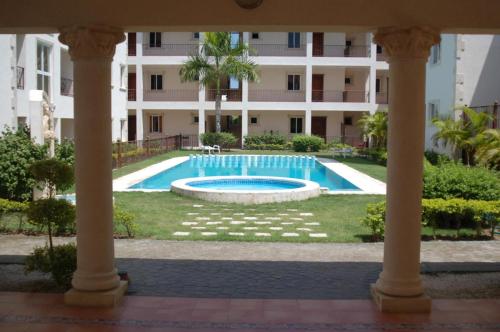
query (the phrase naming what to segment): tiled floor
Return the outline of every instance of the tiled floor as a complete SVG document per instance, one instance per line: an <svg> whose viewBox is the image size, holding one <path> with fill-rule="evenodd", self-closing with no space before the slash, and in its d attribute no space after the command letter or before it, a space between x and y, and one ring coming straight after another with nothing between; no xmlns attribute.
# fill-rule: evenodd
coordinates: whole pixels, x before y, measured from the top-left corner
<svg viewBox="0 0 500 332"><path fill-rule="evenodd" d="M15 293L0 293L0 331L37 331L104 331L260 331L439 331L500 331L500 299L492 300L434 300L432 314L380 314L370 300L309 300L207 299L146 297L127 297L119 308L111 309L100 309L67 307L62 304L62 295L51 294Z"/></svg>

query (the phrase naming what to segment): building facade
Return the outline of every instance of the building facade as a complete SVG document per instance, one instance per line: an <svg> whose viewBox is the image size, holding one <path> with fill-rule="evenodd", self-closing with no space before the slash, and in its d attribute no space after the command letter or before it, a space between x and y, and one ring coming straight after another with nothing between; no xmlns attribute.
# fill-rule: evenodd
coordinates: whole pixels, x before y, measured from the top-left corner
<svg viewBox="0 0 500 332"><path fill-rule="evenodd" d="M25 124L34 127L38 125L35 120L32 111L33 93L30 100L30 91L37 90L43 90L47 95L53 110L55 135L57 139L74 139L73 88L73 65L68 52L68 47L58 42L58 34L0 35L0 97L2 101L0 105L0 126L5 127L16 128L20 125ZM127 139L127 115L126 106L127 62L126 43L118 44L112 66L112 124L113 140Z"/></svg>
<svg viewBox="0 0 500 332"><path fill-rule="evenodd" d="M275 32L243 32L233 34L233 40L241 40L251 47L250 55L258 66L259 82L240 82L229 77L223 86L222 119L222 128L241 138L249 135L267 133L278 133L289 137L295 134L312 134L324 137L327 141L342 140L355 145L363 143L356 123L363 114L386 108L388 97L388 65L384 60L384 51L371 42L371 34ZM203 33L181 32L128 33L128 140L139 140L167 135L197 136L202 133L215 131L215 92L209 88L199 87L197 83L181 83L179 70L189 55L200 51Z"/></svg>

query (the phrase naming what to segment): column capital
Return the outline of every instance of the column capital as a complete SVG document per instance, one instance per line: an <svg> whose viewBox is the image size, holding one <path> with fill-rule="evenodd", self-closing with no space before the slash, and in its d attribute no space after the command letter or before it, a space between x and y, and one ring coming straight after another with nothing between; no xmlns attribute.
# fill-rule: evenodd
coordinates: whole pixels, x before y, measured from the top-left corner
<svg viewBox="0 0 500 332"><path fill-rule="evenodd" d="M423 27L418 26L405 28L397 27L389 27L379 28L374 37L374 41L378 44L384 47L390 57L415 58L427 58L429 55L430 47L440 42L440 34L439 30L429 27Z"/></svg>
<svg viewBox="0 0 500 332"><path fill-rule="evenodd" d="M59 41L69 46L69 53L72 60L95 58L112 58L115 52L116 44L123 42L125 39L124 29L106 26L72 26L70 27L65 27L60 29Z"/></svg>

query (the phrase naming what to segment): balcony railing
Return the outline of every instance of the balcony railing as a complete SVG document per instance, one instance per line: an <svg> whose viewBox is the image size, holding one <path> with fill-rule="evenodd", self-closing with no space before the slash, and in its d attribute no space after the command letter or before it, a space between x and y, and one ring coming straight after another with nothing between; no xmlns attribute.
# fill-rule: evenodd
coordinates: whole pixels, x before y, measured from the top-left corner
<svg viewBox="0 0 500 332"><path fill-rule="evenodd" d="M68 96L73 96L73 80L68 78L65 78L61 77L61 81L60 90L61 95Z"/></svg>
<svg viewBox="0 0 500 332"><path fill-rule="evenodd" d="M364 103L369 101L368 97L368 93L364 91L356 91L348 90L350 91L316 90L312 90L312 101L315 102L360 102Z"/></svg>
<svg viewBox="0 0 500 332"><path fill-rule="evenodd" d="M171 90L144 90L144 95L143 97L144 101L198 101L198 90L192 89L187 89L177 90L179 89L174 90L170 89Z"/></svg>
<svg viewBox="0 0 500 332"><path fill-rule="evenodd" d="M128 101L136 101L136 89L129 89L127 90L128 94Z"/></svg>
<svg viewBox="0 0 500 332"><path fill-rule="evenodd" d="M19 89L23 90L24 88L24 67L17 66L16 69L16 85L17 89Z"/></svg>
<svg viewBox="0 0 500 332"><path fill-rule="evenodd" d="M370 57L370 46L362 45L347 46L343 45L319 45L317 46L313 46L313 56L316 57Z"/></svg>
<svg viewBox="0 0 500 332"><path fill-rule="evenodd" d="M377 53L376 60L379 61L388 61L388 57L386 53L384 52L382 53Z"/></svg>
<svg viewBox="0 0 500 332"><path fill-rule="evenodd" d="M388 104L388 93L386 92L376 92L376 103L379 104Z"/></svg>
<svg viewBox="0 0 500 332"><path fill-rule="evenodd" d="M199 44L162 44L158 47L152 47L148 44L143 44L143 55L148 56L186 56L190 55L197 54L199 49Z"/></svg>
<svg viewBox="0 0 500 332"><path fill-rule="evenodd" d="M268 89L264 90L249 90L249 101L262 102L305 102L305 91L276 90L271 90Z"/></svg>
<svg viewBox="0 0 500 332"><path fill-rule="evenodd" d="M221 94L222 96L226 96L226 101L241 101L242 99L242 94L241 90L231 89L221 89ZM208 89L207 91L206 89L206 100L209 101L215 101L216 97L216 90L212 89Z"/></svg>
<svg viewBox="0 0 500 332"><path fill-rule="evenodd" d="M287 44L251 44L250 46L251 52L250 50L250 55L257 56L283 56L302 57L306 56L306 45L302 44L299 48L289 48Z"/></svg>

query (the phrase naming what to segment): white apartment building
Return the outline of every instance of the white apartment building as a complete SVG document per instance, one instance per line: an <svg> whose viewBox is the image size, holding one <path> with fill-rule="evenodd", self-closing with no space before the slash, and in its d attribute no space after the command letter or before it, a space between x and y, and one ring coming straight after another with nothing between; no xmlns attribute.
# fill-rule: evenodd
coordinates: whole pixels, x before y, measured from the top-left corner
<svg viewBox="0 0 500 332"><path fill-rule="evenodd" d="M362 142L356 123L364 112L374 112L387 107L388 91L388 65L384 60L384 52L371 42L371 34L277 32L242 32L234 34L235 39L239 38L248 43L253 50L252 56L258 67L260 79L259 83L240 82L229 78L224 86L225 99L222 103L222 126L224 131L232 132L240 138L248 135L264 133L279 133L286 136L297 134L313 134L324 137L329 141L344 137L347 143L358 144ZM214 91L194 83L181 83L179 69L188 56L199 51L203 34L195 32L145 32L147 33L128 33L128 140L139 140L161 136L182 134L187 137L215 131L215 112Z"/></svg>
<svg viewBox="0 0 500 332"><path fill-rule="evenodd" d="M49 100L53 107L54 127L57 139L74 138L73 92L73 65L69 55L67 47L59 42L57 34L7 35L0 35L0 106L0 125L3 131L4 125L15 129L20 124L28 124L32 129L32 137L34 132L40 132L40 114L33 114L33 96L32 90L42 90L47 93ZM127 139L127 100L126 95L127 73L127 61L126 42L118 45L113 59L112 74L112 129L113 140ZM40 140L39 136L33 138ZM37 109L41 112L39 105Z"/></svg>
<svg viewBox="0 0 500 332"><path fill-rule="evenodd" d="M443 34L440 45L436 45L432 48L430 57L427 66L426 93L427 110L426 121L426 149L442 150L433 146L432 137L436 130L432 123L432 119L436 117L454 117L458 116L457 108L465 105L493 113L493 106L495 102L500 102L500 35L457 35ZM496 110L497 124L500 123L500 110Z"/></svg>

